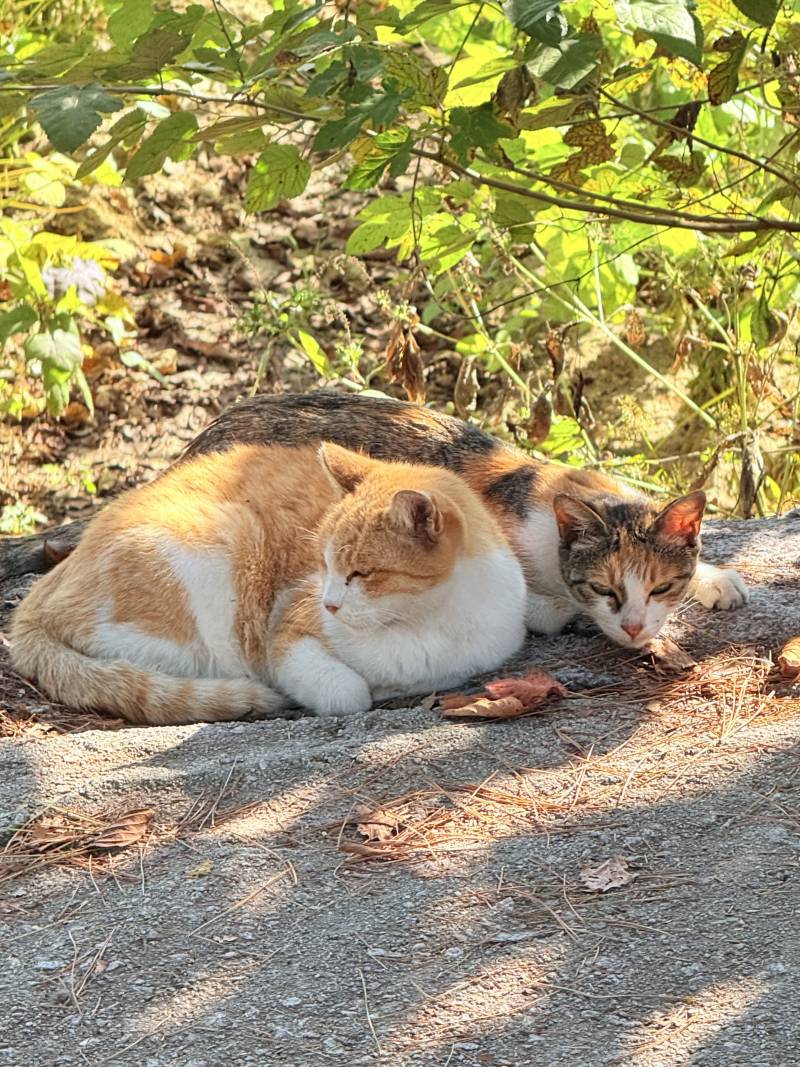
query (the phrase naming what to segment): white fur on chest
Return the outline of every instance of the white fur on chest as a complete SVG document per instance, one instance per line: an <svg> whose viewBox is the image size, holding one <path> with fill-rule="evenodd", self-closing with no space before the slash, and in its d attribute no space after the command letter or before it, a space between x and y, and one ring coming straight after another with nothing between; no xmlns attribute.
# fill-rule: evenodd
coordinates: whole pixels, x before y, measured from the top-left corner
<svg viewBox="0 0 800 1067"><path fill-rule="evenodd" d="M459 560L445 584L415 597L413 616L402 622L384 626L377 624L369 630L352 628L329 614L323 621L326 640L334 654L366 680L375 698L445 688L465 681L470 675L497 667L521 646L525 633L524 620L526 589L520 563L509 549L498 549L488 554Z"/></svg>

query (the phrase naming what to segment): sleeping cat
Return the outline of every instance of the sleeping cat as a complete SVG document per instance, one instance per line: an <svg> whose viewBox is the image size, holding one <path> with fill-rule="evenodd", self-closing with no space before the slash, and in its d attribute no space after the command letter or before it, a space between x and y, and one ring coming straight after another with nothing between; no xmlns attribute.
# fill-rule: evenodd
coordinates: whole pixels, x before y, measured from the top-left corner
<svg viewBox="0 0 800 1067"><path fill-rule="evenodd" d="M447 468L461 475L482 497L502 527L520 560L529 590L527 623L534 632L555 633L580 613L588 615L615 642L627 648L644 646L687 594L707 608L730 609L746 604L748 596L744 582L735 570L713 566L698 559L704 494L695 492L661 511L652 500L604 474L537 461L458 419L416 405L380 397L343 394L322 390L303 396L257 396L230 407L191 443L179 464L198 454L223 451L241 443L301 446L327 440L383 460L401 460ZM41 536L12 545L12 551L24 562L10 566L45 569L47 542ZM56 558L72 549L68 526L66 536L58 530L54 544Z"/></svg>
<svg viewBox="0 0 800 1067"><path fill-rule="evenodd" d="M523 643L526 590L522 569L493 515L462 479L444 469L380 462L327 443L321 447L243 446L181 464L151 484L124 494L92 522L75 553L36 584L15 612L11 628L12 664L22 675L35 679L49 696L72 706L113 711L133 722L159 724L236 719L250 713L273 717L294 701L321 714L366 710L373 700L455 686L472 674L495 669Z"/></svg>
<svg viewBox="0 0 800 1067"><path fill-rule="evenodd" d="M458 419L412 404L374 396L357 396L320 390L307 396L255 396L228 409L187 447L186 456L226 449L236 441L273 442L296 446L324 439L387 460L403 460L446 467L460 474L480 494L500 522L523 567L529 592L527 622L533 632L555 634L579 614L588 615L608 637L623 647L640 648L647 644L688 594L709 609L736 609L748 601L747 589L738 572L699 561L700 531L706 496L698 491L663 506L605 474L537 461Z"/></svg>

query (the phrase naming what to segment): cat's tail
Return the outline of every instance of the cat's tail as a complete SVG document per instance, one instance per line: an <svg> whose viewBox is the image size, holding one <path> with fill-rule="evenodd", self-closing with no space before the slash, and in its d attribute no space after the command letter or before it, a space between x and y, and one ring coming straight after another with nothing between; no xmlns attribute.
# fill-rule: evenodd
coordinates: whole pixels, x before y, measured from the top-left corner
<svg viewBox="0 0 800 1067"><path fill-rule="evenodd" d="M11 658L13 667L23 676L32 679L52 698L70 707L112 712L135 724L168 725L235 720L245 717L270 718L284 714L290 702L285 696L254 680L246 678L212 679L182 678L142 668L121 659L96 659L75 650L54 637L38 621L21 618L17 615L11 627Z"/></svg>

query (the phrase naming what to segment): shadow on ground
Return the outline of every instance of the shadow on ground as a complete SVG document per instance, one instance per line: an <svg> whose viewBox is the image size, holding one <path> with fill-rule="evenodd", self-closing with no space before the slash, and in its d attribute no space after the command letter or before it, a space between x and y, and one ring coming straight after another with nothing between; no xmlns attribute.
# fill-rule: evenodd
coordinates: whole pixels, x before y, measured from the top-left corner
<svg viewBox="0 0 800 1067"><path fill-rule="evenodd" d="M5 951L0 986L6 1024L0 1033L0 1062L12 1065L122 1064L149 1067L251 1067L391 1063L437 1067L663 1065L775 1067L800 1061L800 1027L794 1005L800 962L795 916L800 899L800 760L797 746L800 694L775 680L759 658L799 631L800 516L768 523L718 524L709 539L710 557L738 561L754 587L751 607L734 615L710 615L688 608L673 625L676 638L702 662L691 679L656 678L598 637L576 635L530 643L524 661L554 670L578 695L537 717L502 724L450 725L424 709L377 711L347 719L85 732L60 736L24 732L0 746L0 813L7 822L50 804L86 811L154 808L157 831L140 855L132 849L108 876L54 869L0 884L0 935ZM359 808L383 808L410 793L417 808L413 846L401 862L366 861L340 850L342 842L365 840L348 822ZM623 855L636 878L604 894L588 891L579 877L584 865ZM216 809L216 824L190 827L184 816L201 798Z"/></svg>

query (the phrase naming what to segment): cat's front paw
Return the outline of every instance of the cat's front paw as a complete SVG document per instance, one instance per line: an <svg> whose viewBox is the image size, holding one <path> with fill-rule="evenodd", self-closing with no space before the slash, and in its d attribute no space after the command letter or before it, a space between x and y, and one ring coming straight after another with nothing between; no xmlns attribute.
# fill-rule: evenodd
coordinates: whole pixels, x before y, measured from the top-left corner
<svg viewBox="0 0 800 1067"><path fill-rule="evenodd" d="M345 677L343 671L340 677L325 686L325 692L319 692L311 703L312 710L319 716L330 716L363 712L371 709L373 701L370 690L363 678L353 672L349 672L350 677Z"/></svg>
<svg viewBox="0 0 800 1067"><path fill-rule="evenodd" d="M700 564L690 590L695 599L707 609L722 610L730 610L740 608L749 601L749 594L744 581L737 571L731 568L721 568L706 564Z"/></svg>

